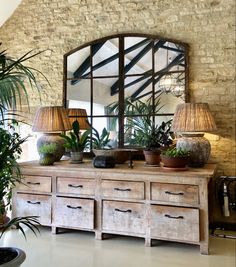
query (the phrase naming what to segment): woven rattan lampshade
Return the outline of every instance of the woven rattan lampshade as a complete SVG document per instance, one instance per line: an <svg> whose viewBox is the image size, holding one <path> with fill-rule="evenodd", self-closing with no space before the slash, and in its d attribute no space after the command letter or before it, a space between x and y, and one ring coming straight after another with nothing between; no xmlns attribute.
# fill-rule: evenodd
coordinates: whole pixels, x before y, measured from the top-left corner
<svg viewBox="0 0 236 267"><path fill-rule="evenodd" d="M204 136L204 132L210 132L216 130L216 125L207 103L185 103L177 106L172 123L172 130L175 132L179 132L182 136L177 139L177 148L188 150L190 154L191 159L188 165L191 167L203 167L208 161L210 154L211 148L210 143Z"/></svg>
<svg viewBox="0 0 236 267"><path fill-rule="evenodd" d="M207 103L186 103L184 104L179 104L176 109L172 123L172 130L176 132L210 132L216 130L216 125L213 117L210 111L209 107Z"/></svg>
<svg viewBox="0 0 236 267"><path fill-rule="evenodd" d="M71 124L68 118L66 109L64 107L58 106L50 106L46 107L42 107L38 109L34 118L32 131L37 132L42 132L46 133L55 132L66 131L72 129Z"/></svg>
<svg viewBox="0 0 236 267"><path fill-rule="evenodd" d="M59 161L65 152L64 143L64 139L59 136L59 132L66 131L72 129L72 127L67 115L67 112L65 108L60 106L50 106L44 107L39 108L34 117L33 126L32 130L35 132L40 132L45 133L37 140L37 144L38 152L41 145L53 143L56 144L56 150L54 154L55 161Z"/></svg>
<svg viewBox="0 0 236 267"><path fill-rule="evenodd" d="M68 113L69 120L71 124L76 120L79 122L80 128L80 129L85 130L89 129L90 127L87 120L87 113L85 109L73 108L69 108L71 109L67 109Z"/></svg>

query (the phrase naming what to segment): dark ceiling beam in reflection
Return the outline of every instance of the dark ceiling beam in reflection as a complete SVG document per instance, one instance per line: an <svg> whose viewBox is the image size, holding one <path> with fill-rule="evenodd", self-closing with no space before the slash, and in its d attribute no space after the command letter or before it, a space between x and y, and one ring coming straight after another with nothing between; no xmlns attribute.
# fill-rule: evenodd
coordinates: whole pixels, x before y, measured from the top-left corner
<svg viewBox="0 0 236 267"><path fill-rule="evenodd" d="M88 74L83 75L83 73L80 75L76 75L76 77L74 72L74 78L77 80L75 80L71 81L72 86L73 85L80 81L83 78L85 78L91 74L91 71L92 71L94 71L119 58L119 53L117 53L112 56L108 58L93 66L92 67L90 72L86 73ZM124 50L124 54L130 53L131 52L144 45L151 40L145 39L138 43ZM89 57L84 61L89 60L89 65L90 63L90 57ZM75 78L80 77L80 79L77 79ZM80 65L79 69L81 67Z"/></svg>
<svg viewBox="0 0 236 267"><path fill-rule="evenodd" d="M170 62L167 67L164 68L160 71L155 73L155 76L160 75L154 80L154 84L156 84L163 76L167 74L170 69L174 66L179 64L180 63L184 60L184 54L181 53L173 59L174 60ZM136 99L137 96L148 86L152 83L152 78L151 78L148 80L139 88L131 95L131 99Z"/></svg>
<svg viewBox="0 0 236 267"><path fill-rule="evenodd" d="M124 88L130 87L131 86L151 76L152 75L152 71L150 70L148 71L147 71L144 73L143 74L141 77L131 82L124 85ZM156 76L162 74L164 72L164 75L174 73L182 73L179 75L181 75L186 72L184 71L186 70L172 71L164 71L164 68L163 70L157 72L153 75Z"/></svg>
<svg viewBox="0 0 236 267"><path fill-rule="evenodd" d="M181 49L176 48L163 45L162 44L161 48L165 48L164 49L176 52L180 53L184 53L185 51Z"/></svg>
<svg viewBox="0 0 236 267"><path fill-rule="evenodd" d="M138 100L146 96L151 94L153 92L151 91L148 92L143 94L134 99L131 98L131 102L135 101L133 100ZM162 90L158 90L154 92L155 98L158 97L162 94Z"/></svg>
<svg viewBox="0 0 236 267"><path fill-rule="evenodd" d="M141 58L143 58L146 53L150 51L153 45L152 42L151 42L140 51L125 67L124 70L125 75ZM119 80L117 80L111 87L111 97L119 91ZM166 41L164 40L159 40L154 46L154 54Z"/></svg>
<svg viewBox="0 0 236 267"><path fill-rule="evenodd" d="M88 70L90 66L90 59L91 61L90 54L83 62L80 66L73 74L74 78L81 76L84 72ZM92 46L92 58L95 55L104 44L106 42L102 42L97 44L96 44ZM71 81L71 84L75 84L73 83L77 81Z"/></svg>

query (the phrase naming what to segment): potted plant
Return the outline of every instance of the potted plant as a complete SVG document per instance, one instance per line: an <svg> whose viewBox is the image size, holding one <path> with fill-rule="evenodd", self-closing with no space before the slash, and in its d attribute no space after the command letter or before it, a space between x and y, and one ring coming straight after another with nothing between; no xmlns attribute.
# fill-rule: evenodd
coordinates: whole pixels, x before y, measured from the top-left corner
<svg viewBox="0 0 236 267"><path fill-rule="evenodd" d="M12 123L13 120L9 120L8 114L9 115L20 118L15 110L20 110L22 102L29 107L27 88L36 89L39 93L40 89L40 85L37 80L38 75L35 75L36 73L42 76L48 82L47 78L39 71L33 68L24 65L24 63L43 52L33 53L30 51L25 54L18 59L14 59L6 54L6 50L0 51L0 217L2 221L0 228L1 233L0 237L2 237L3 233L12 226L16 225L25 237L24 229L21 227L21 223L26 226L35 233L37 229L37 218L33 216L16 218L9 219L6 215L6 210L10 208L11 204L11 193L16 183L21 182L22 178L17 160L21 153L21 144L27 139L21 139L19 134L16 133L13 128L7 129L2 128L8 120ZM13 267L18 266L22 263L25 257L24 252L16 248L8 248L0 247L0 264L5 267L9 266ZM26 104L21 100L26 100Z"/></svg>
<svg viewBox="0 0 236 267"><path fill-rule="evenodd" d="M69 149L70 150L71 158L71 163L81 163L83 159L83 153L84 149L88 147L90 138L89 137L91 131L90 129L85 131L86 132L81 133L80 130L79 122L76 120L72 123L72 131L69 132L69 135L63 134L59 135L65 140L65 145L64 143L65 148Z"/></svg>
<svg viewBox="0 0 236 267"><path fill-rule="evenodd" d="M7 210L11 208L11 202L12 190L16 184L22 181L22 178L17 160L22 152L21 148L21 144L25 142L26 138L21 139L19 134L15 132L12 125L8 131L0 126L0 233L0 239L4 232L8 229L14 225L18 227L25 237L24 229L21 227L21 223L26 226L36 234L36 230L38 230L37 225L38 224L37 217L33 216L24 217L20 217L9 219L6 214ZM21 250L16 248L4 247L0 247L0 265L5 267L10 266L19 266L23 262L25 258L25 253Z"/></svg>
<svg viewBox="0 0 236 267"><path fill-rule="evenodd" d="M54 156L57 149L57 145L54 143L45 143L39 147L39 151L40 157L39 164L45 166L53 165L55 161L55 156Z"/></svg>
<svg viewBox="0 0 236 267"><path fill-rule="evenodd" d="M105 129L107 128L103 128L101 135L99 133L95 128L93 128L92 137L92 143L93 153L97 156L109 156L114 158L116 164L122 164L130 158L131 149L117 148L112 148L110 144L109 144L111 140L109 137L110 136L110 132Z"/></svg>
<svg viewBox="0 0 236 267"><path fill-rule="evenodd" d="M110 132L104 127L100 136L99 132L94 128L92 128L92 145L93 151L96 150L100 150L111 149L111 146L109 144L110 140L109 138Z"/></svg>
<svg viewBox="0 0 236 267"><path fill-rule="evenodd" d="M170 148L162 152L161 156L161 160L164 166L164 167L175 168L185 168L190 158L190 152L186 150L179 148L173 147L175 148Z"/></svg>
<svg viewBox="0 0 236 267"><path fill-rule="evenodd" d="M129 102L126 108L129 115L136 114L143 114L147 116L135 116L131 118L125 126L128 134L128 142L132 145L140 145L144 148L143 151L145 159L147 165L155 165L159 166L161 150L166 148L170 146L173 142L171 127L171 120L164 122L164 121L158 126L152 116L153 111L155 115L162 107L160 107L160 100L156 99L152 105L151 99L149 99L145 102L138 100L136 100L135 103Z"/></svg>

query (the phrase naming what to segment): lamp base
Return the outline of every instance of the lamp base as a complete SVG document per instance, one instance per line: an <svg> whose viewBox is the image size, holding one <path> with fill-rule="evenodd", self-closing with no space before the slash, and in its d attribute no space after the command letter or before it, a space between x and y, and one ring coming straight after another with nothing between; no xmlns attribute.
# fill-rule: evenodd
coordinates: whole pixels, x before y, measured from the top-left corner
<svg viewBox="0 0 236 267"><path fill-rule="evenodd" d="M182 137L177 140L177 142L176 147L190 151L190 160L188 164L189 167L193 167L197 168L202 167L206 164L209 158L211 149L210 143L204 136L204 134L182 134Z"/></svg>
<svg viewBox="0 0 236 267"><path fill-rule="evenodd" d="M54 157L55 161L59 161L64 154L65 152L64 143L65 143L64 139L59 136L59 133L44 133L37 141L37 149L39 152L39 146L40 148L43 144L47 144L52 143L56 144L57 149L56 150L54 154Z"/></svg>

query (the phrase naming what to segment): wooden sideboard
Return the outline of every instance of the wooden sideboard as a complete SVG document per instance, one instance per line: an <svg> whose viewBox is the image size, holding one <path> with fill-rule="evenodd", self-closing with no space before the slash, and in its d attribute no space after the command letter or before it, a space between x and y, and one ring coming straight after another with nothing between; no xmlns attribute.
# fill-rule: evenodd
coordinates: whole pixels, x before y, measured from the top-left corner
<svg viewBox="0 0 236 267"><path fill-rule="evenodd" d="M110 169L99 169L92 166L91 161L80 164L71 164L67 161L61 161L51 166L40 166L37 162L21 163L21 170L25 178L23 184L19 184L13 194L13 216L20 216L37 215L42 225L51 226L53 234L60 228L78 229L95 232L96 239L102 239L103 234L116 234L141 237L145 239L145 246L151 246L152 239L165 240L199 245L202 254L208 254L209 245L208 212L208 183L214 175L216 168L216 164L209 164L202 168L175 172L166 171L159 167L148 167L142 162L135 162L133 169L128 168L128 164L122 164Z"/></svg>

